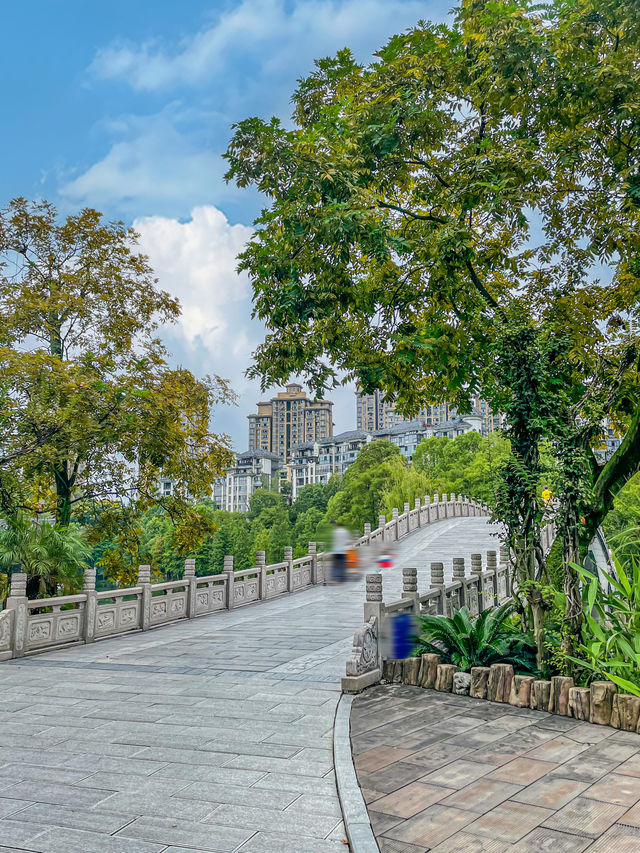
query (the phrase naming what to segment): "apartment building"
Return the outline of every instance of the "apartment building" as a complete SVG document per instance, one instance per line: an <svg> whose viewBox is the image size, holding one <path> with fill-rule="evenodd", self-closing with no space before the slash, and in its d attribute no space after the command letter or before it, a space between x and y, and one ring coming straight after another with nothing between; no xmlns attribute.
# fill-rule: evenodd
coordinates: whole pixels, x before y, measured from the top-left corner
<svg viewBox="0 0 640 853"><path fill-rule="evenodd" d="M292 447L305 442L319 441L333 435L332 401L309 399L300 385L292 383L268 401L258 402L256 413L249 415L249 450L262 450L278 455L284 462L289 459Z"/></svg>

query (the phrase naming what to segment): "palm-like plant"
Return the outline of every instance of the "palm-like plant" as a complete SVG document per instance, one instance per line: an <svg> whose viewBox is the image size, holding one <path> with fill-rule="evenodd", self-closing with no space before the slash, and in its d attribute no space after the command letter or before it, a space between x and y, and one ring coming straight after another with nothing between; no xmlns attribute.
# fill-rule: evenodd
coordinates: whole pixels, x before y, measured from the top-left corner
<svg viewBox="0 0 640 853"><path fill-rule="evenodd" d="M486 610L477 617L472 617L464 606L451 617L426 615L421 617L421 631L415 650L416 654L434 652L440 655L443 661L457 665L460 670L467 671L476 666L488 666L498 662L511 663L523 672L536 672L536 645L532 638L523 634L511 624L510 617L516 608L512 602L507 602L491 610Z"/></svg>
<svg viewBox="0 0 640 853"><path fill-rule="evenodd" d="M30 582L28 589L32 590L32 598L36 595L55 594L60 586L66 592L77 588L82 570L91 551L91 547L87 542L82 530L75 525L60 527L47 523L36 524L27 515L19 513L5 519L6 527L0 529L0 568L8 572L13 564L19 564L28 577Z"/></svg>

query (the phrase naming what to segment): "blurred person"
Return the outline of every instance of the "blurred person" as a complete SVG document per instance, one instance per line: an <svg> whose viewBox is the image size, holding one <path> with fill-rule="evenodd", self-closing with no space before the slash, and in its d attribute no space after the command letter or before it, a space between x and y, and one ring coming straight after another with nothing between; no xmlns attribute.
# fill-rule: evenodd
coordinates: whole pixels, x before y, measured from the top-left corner
<svg viewBox="0 0 640 853"><path fill-rule="evenodd" d="M333 521L332 553L333 555L333 567L332 580L336 583L341 583L345 581L346 577L346 567L347 555L351 542L351 537L346 527L339 523Z"/></svg>

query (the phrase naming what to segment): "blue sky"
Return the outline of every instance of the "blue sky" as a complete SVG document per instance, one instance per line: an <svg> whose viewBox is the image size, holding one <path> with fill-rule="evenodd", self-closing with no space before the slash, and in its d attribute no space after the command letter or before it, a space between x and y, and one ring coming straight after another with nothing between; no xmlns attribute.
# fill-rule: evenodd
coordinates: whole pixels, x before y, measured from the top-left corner
<svg viewBox="0 0 640 853"><path fill-rule="evenodd" d="M163 286L183 301L183 320L164 334L175 360L197 373L216 373L230 379L240 396L238 408L220 409L215 415L215 427L231 434L237 450L247 447L247 417L261 393L242 376L263 329L251 318L250 283L235 274L235 256L251 233L251 223L262 202L256 194L224 184L224 152L233 122L250 115L287 117L295 80L312 69L314 58L331 54L346 45L362 60L394 33L414 24L420 18L443 19L450 5L439 0L227 0L110 0L106 3L89 3L84 0L26 0L18 4L3 4L0 61L3 81L3 131L0 138L2 204L15 195L48 198L65 213L87 205L134 224ZM336 431L353 428L356 419L352 387L334 392Z"/></svg>

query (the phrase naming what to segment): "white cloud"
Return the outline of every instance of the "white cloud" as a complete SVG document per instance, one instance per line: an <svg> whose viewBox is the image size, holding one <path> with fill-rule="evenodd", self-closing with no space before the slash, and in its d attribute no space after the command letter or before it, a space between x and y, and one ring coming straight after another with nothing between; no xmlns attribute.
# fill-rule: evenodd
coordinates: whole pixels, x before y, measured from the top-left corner
<svg viewBox="0 0 640 853"><path fill-rule="evenodd" d="M443 17L442 10L429 8L416 0L300 0L291 5L279 0L244 0L221 15L214 24L184 40L177 46L167 46L154 39L141 44L121 42L100 49L90 68L97 77L105 79L125 79L135 90L162 90L183 85L198 85L206 82L243 56L250 56L262 71L290 68L292 60L296 65L301 52L307 57L309 66L312 58L348 44L356 53L375 50L381 40L435 11L439 19Z"/></svg>
<svg viewBox="0 0 640 853"><path fill-rule="evenodd" d="M179 298L182 306L182 315L178 324L165 330L164 337L173 359L199 376L209 373L217 374L229 380L239 396L238 407L221 408L215 415L215 428L231 434L236 450L246 450L248 430L246 416L254 411L256 402L264 397L257 382L247 380L243 373L251 360L251 353L263 339L264 329L260 322L251 318L251 286L247 276L236 272L237 256L251 236L252 229L242 225L231 225L221 210L209 205L194 208L188 221L156 216L135 219L133 225L140 235L140 248L148 256L162 288ZM353 429L355 418L352 388L340 388L328 396L335 401L334 416L337 430Z"/></svg>

